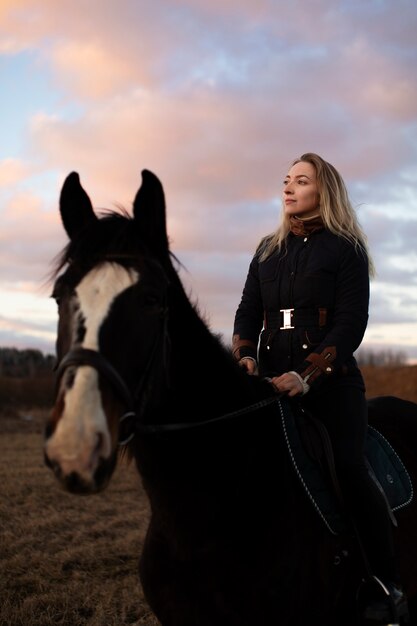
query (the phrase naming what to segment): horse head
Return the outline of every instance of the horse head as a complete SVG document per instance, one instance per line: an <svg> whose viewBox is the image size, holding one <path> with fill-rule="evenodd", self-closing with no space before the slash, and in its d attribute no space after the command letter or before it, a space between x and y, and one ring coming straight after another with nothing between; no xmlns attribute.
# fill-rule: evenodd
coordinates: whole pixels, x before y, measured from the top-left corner
<svg viewBox="0 0 417 626"><path fill-rule="evenodd" d="M148 170L142 170L142 183L133 202L133 218L126 213L107 212L100 217L96 215L89 197L82 187L77 173L73 172L65 179L60 196L60 213L69 241L59 260L54 276L53 296L58 303L58 330L56 344L57 362L55 402L45 431L45 459L65 489L75 493L93 493L105 487L115 468L119 443L130 437L138 409L143 410L158 399L150 391L153 381L162 375L166 366L168 276L171 266L166 226L164 193L160 180Z"/></svg>

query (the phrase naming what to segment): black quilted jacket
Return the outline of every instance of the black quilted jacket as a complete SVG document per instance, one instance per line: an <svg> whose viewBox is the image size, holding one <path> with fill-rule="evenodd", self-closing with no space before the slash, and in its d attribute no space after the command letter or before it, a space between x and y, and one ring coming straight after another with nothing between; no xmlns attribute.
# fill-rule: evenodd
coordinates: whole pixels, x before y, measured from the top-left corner
<svg viewBox="0 0 417 626"><path fill-rule="evenodd" d="M289 234L287 248L260 263L256 253L251 262L241 300L235 315L233 343L233 352L236 359L246 356L258 358L260 376L278 375L291 370L297 371L313 388L325 381L338 380L363 386L363 380L353 354L361 343L368 322L369 290L368 261L362 249L356 248L343 238L323 229L306 237Z"/></svg>

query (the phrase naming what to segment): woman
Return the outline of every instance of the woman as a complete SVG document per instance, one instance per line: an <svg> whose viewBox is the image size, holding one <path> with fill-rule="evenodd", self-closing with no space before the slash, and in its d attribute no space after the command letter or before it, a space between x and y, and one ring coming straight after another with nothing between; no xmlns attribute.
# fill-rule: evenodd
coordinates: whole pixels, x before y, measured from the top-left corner
<svg viewBox="0 0 417 626"><path fill-rule="evenodd" d="M262 239L251 262L241 300L235 315L233 339L233 355L248 374L256 373L269 378L279 392L285 392L290 396L302 396L303 405L324 422L331 438L339 480L373 573L384 585L384 599L367 608L368 618L393 620L390 610L393 606L399 615L407 612L407 603L400 585L394 550L391 522L384 499L368 472L365 462L364 452L367 424L367 409L364 381L353 354L361 343L368 322L369 278L375 274L365 237L351 205L343 179L335 168L315 153L307 153L294 161L283 182L283 209L281 223L274 233Z"/></svg>

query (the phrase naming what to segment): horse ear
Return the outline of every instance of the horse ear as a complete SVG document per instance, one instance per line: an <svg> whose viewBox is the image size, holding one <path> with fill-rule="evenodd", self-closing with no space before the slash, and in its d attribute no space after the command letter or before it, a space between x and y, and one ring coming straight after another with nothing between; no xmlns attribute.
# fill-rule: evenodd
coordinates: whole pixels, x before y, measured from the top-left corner
<svg viewBox="0 0 417 626"><path fill-rule="evenodd" d="M80 184L79 176L77 172L72 172L66 178L63 185L60 196L60 213L64 227L68 235L71 239L90 223L94 220L98 219L93 210L92 204L89 197Z"/></svg>
<svg viewBox="0 0 417 626"><path fill-rule="evenodd" d="M133 213L141 239L148 244L151 249L160 253L167 253L169 248L166 226L166 219L165 198L163 188L161 182L153 173L145 169L142 172L142 183L136 195L133 205Z"/></svg>

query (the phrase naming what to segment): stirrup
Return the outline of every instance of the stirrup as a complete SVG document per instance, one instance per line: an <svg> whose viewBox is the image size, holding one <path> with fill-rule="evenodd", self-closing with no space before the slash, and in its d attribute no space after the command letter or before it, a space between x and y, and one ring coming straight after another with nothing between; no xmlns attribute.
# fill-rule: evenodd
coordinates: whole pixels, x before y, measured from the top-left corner
<svg viewBox="0 0 417 626"><path fill-rule="evenodd" d="M388 585L384 584L377 576L373 575L369 580L363 580L365 584L369 583L375 587L377 593L371 594L360 612L361 623L365 626L408 626L410 622L407 599L402 589L397 589L401 593L396 602ZM359 600L360 589L358 589L358 598Z"/></svg>

